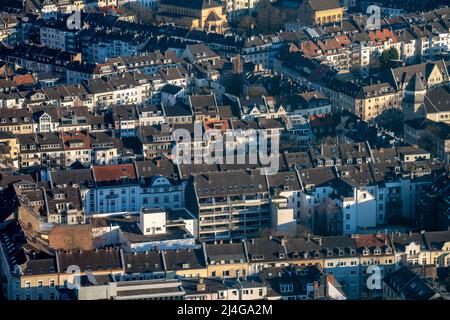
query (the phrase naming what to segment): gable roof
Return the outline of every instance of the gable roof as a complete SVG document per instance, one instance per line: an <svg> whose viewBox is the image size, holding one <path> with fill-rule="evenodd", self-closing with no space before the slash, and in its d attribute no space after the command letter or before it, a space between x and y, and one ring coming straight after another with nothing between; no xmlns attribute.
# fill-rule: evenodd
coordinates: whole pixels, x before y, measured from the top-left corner
<svg viewBox="0 0 450 320"><path fill-rule="evenodd" d="M182 0L161 0L161 4L164 5L176 6L186 8L195 9L199 10L202 9L215 8L220 7L222 6L213 0L188 0L190 1Z"/></svg>
<svg viewBox="0 0 450 320"><path fill-rule="evenodd" d="M338 1L336 0L309 0L309 3L312 8L317 11L329 10L341 8L341 7Z"/></svg>

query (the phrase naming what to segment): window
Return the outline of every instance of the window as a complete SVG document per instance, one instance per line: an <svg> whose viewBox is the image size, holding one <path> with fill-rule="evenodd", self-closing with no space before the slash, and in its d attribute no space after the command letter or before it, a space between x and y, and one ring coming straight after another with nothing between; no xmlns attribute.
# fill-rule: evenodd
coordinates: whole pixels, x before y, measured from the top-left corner
<svg viewBox="0 0 450 320"><path fill-rule="evenodd" d="M40 288L44 287L43 286L43 284L42 280L39 280L37 283L37 287Z"/></svg>
<svg viewBox="0 0 450 320"><path fill-rule="evenodd" d="M285 292L292 292L293 290L293 284L280 284L280 290L282 293Z"/></svg>

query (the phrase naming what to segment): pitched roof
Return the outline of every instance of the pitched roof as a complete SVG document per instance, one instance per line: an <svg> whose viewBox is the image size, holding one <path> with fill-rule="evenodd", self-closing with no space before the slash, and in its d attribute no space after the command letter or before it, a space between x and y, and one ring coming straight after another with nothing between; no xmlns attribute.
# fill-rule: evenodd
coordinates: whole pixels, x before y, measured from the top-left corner
<svg viewBox="0 0 450 320"><path fill-rule="evenodd" d="M90 270L94 271L107 270L122 269L120 249L116 248L108 248L106 249L97 249L85 251L81 250L77 251L71 251L57 252L57 259L60 273L66 272L68 267L72 265L76 265L79 266L82 272Z"/></svg>
<svg viewBox="0 0 450 320"><path fill-rule="evenodd" d="M406 90L411 91L415 91L415 92L427 90L422 80L418 74L417 72L416 72L406 87Z"/></svg>
<svg viewBox="0 0 450 320"><path fill-rule="evenodd" d="M137 180L137 175L133 164L116 164L118 165L100 166L93 166L93 172L94 178L96 182L103 182L118 181L123 179L128 180Z"/></svg>
<svg viewBox="0 0 450 320"><path fill-rule="evenodd" d="M333 9L342 8L337 0L309 0L309 3L314 10L318 11L329 10Z"/></svg>
<svg viewBox="0 0 450 320"><path fill-rule="evenodd" d="M168 5L182 7L184 8L197 9L197 10L202 9L215 8L220 7L222 6L213 0L191 0L187 1L183 0L161 0L161 4L164 5Z"/></svg>

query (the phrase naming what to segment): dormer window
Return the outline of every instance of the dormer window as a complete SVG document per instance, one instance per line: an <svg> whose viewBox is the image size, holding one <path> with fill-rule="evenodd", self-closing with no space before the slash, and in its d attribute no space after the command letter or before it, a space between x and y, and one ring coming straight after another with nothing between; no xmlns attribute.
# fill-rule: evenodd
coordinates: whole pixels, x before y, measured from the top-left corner
<svg viewBox="0 0 450 320"><path fill-rule="evenodd" d="M386 248L385 251L386 254L391 254L392 252L391 248Z"/></svg>
<svg viewBox="0 0 450 320"><path fill-rule="evenodd" d="M377 248L374 250L374 254L378 255L381 254L381 249Z"/></svg>
<svg viewBox="0 0 450 320"><path fill-rule="evenodd" d="M280 282L280 292L284 293L288 293L293 291L293 285L292 283L286 284L281 284Z"/></svg>
<svg viewBox="0 0 450 320"><path fill-rule="evenodd" d="M252 255L251 258L252 261L260 261L264 260L264 256L262 255Z"/></svg>
<svg viewBox="0 0 450 320"><path fill-rule="evenodd" d="M344 254L344 250L343 249L339 249L338 254L339 252L339 256L343 256Z"/></svg>
<svg viewBox="0 0 450 320"><path fill-rule="evenodd" d="M369 250L368 249L364 249L363 251L363 255L365 256L369 255Z"/></svg>
<svg viewBox="0 0 450 320"><path fill-rule="evenodd" d="M285 254L283 253L279 253L279 259L284 259L285 258Z"/></svg>
<svg viewBox="0 0 450 320"><path fill-rule="evenodd" d="M64 194L62 193L58 193L60 194L55 194L55 199L64 199Z"/></svg>

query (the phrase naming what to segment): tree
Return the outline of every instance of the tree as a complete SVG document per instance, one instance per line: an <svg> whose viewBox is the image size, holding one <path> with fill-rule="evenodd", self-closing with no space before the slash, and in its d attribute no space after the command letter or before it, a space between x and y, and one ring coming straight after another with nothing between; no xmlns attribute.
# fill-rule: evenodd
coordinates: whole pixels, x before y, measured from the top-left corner
<svg viewBox="0 0 450 320"><path fill-rule="evenodd" d="M386 66L389 61L392 60L398 60L399 58L399 54L396 48L392 47L383 51L380 57L380 61L383 66Z"/></svg>
<svg viewBox="0 0 450 320"><path fill-rule="evenodd" d="M261 85L252 85L252 86L248 88L247 93L248 96L251 97L256 97L267 96L268 94L266 89Z"/></svg>
<svg viewBox="0 0 450 320"><path fill-rule="evenodd" d="M122 11L128 14L134 15L135 18L137 22L147 23L151 23L155 22L155 11L151 8L144 8L140 3L132 2L121 7Z"/></svg>
<svg viewBox="0 0 450 320"><path fill-rule="evenodd" d="M283 24L280 18L280 11L273 7L271 0L260 0L257 6L257 17L256 21L258 29L261 33L267 33L274 32L280 29Z"/></svg>
<svg viewBox="0 0 450 320"><path fill-rule="evenodd" d="M238 28L245 30L247 30L252 29L255 25L256 24L254 20L251 16L243 16L238 23Z"/></svg>
<svg viewBox="0 0 450 320"><path fill-rule="evenodd" d="M433 155L436 155L438 152L438 138L440 133L440 129L438 125L430 124L432 125L428 125L424 133L418 142L419 146L424 149L428 151Z"/></svg>
<svg viewBox="0 0 450 320"><path fill-rule="evenodd" d="M403 114L401 110L399 109L394 108L391 108L384 110L381 114L377 116L376 121L378 125L387 130L395 133L401 135L403 132Z"/></svg>
<svg viewBox="0 0 450 320"><path fill-rule="evenodd" d="M260 229L260 230L256 232L255 237L258 238L268 238L271 234L272 236L272 232L267 228L263 228L265 229Z"/></svg>
<svg viewBox="0 0 450 320"><path fill-rule="evenodd" d="M450 291L450 271L447 276L446 284L447 283L446 285L447 287L447 291Z"/></svg>

